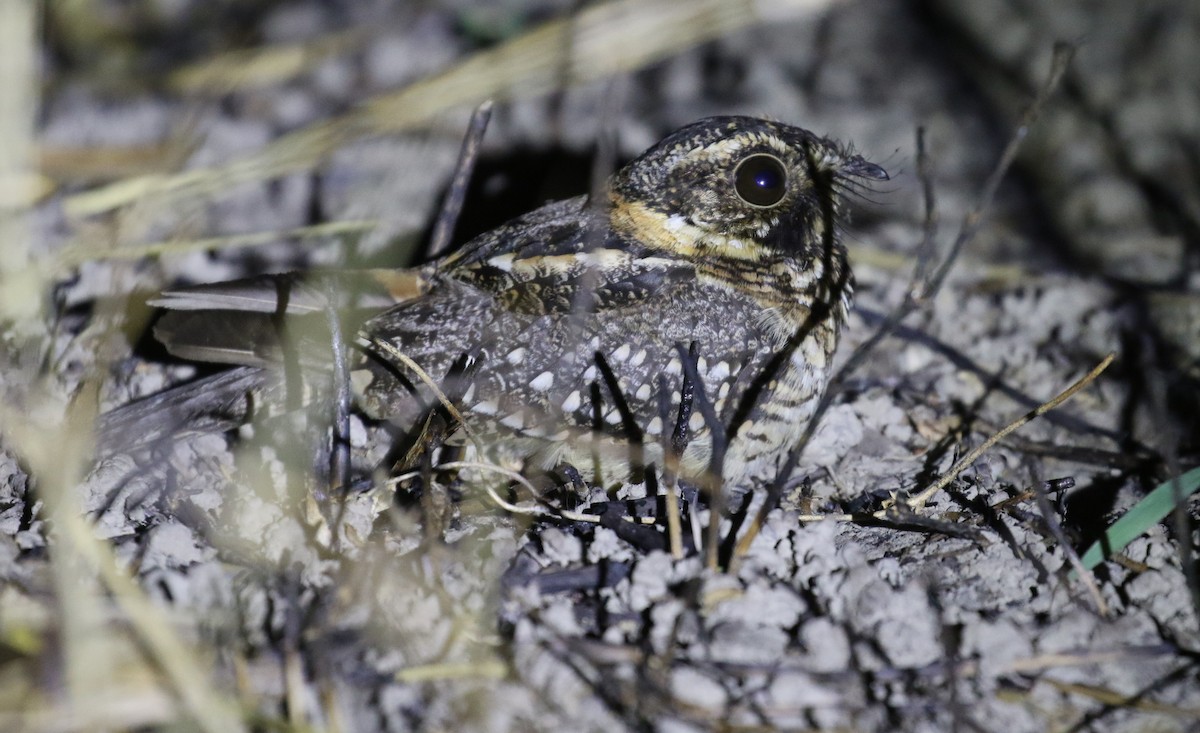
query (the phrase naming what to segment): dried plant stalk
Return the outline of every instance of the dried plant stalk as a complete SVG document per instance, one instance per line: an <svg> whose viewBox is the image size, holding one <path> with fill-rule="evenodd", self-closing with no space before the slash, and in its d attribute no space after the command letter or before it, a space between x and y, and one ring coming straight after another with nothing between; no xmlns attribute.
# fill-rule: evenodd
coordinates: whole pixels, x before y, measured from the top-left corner
<svg viewBox="0 0 1200 733"><path fill-rule="evenodd" d="M581 84L641 67L756 22L775 22L824 8L838 0L618 0L590 7L569 18L548 22L499 46L476 53L443 72L395 92L376 97L350 113L291 133L262 148L258 153L215 167L165 175L139 176L67 198L63 206L70 216L81 217L104 213L150 196L188 197L215 193L235 184L271 178L314 167L337 148L353 140L413 129L449 110L478 104L487 99L503 100L545 93L567 84Z"/></svg>

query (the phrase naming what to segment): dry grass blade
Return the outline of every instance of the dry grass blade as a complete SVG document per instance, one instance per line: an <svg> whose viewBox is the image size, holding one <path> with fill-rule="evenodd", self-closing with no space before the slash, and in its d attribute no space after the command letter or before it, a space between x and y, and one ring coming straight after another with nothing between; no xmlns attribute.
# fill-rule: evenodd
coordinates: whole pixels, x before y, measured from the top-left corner
<svg viewBox="0 0 1200 733"><path fill-rule="evenodd" d="M325 36L314 41L227 52L180 69L171 74L168 80L169 87L178 92L189 94L202 93L221 94L242 90L261 88L283 83L303 73L325 59L345 52L362 43L364 34L359 30Z"/></svg>
<svg viewBox="0 0 1200 733"><path fill-rule="evenodd" d="M371 339L367 344L368 348L377 348L403 365L414 372L422 382L431 389L435 396L448 413L459 425L481 456L484 452L484 448L470 429L463 415L456 405L452 402L434 379L421 366L395 346L388 342L381 339Z"/></svg>
<svg viewBox="0 0 1200 733"><path fill-rule="evenodd" d="M167 621L163 613L150 602L135 581L119 569L109 547L95 538L90 527L77 515L69 512L65 514L64 525L78 550L94 562L102 578L133 628L171 681L172 685L201 729L214 733L244 729L234 708L222 701L209 684L207 671L201 668L194 653L185 646Z"/></svg>
<svg viewBox="0 0 1200 733"><path fill-rule="evenodd" d="M1052 678L1042 677L1038 681L1048 684L1065 693L1079 695L1116 708L1126 708L1149 712L1163 713L1181 718L1194 720L1200 717L1200 710L1185 708L1131 696L1117 690L1093 685L1060 681Z"/></svg>
<svg viewBox="0 0 1200 733"><path fill-rule="evenodd" d="M664 501L669 547L672 557L677 560L683 559L684 553L682 538L682 531L681 512L678 493L678 483L673 473L670 481L666 482Z"/></svg>
<svg viewBox="0 0 1200 733"><path fill-rule="evenodd" d="M1001 182L1014 161L1028 130L1060 83L1073 55L1074 47L1061 43L1055 50L1049 74L994 167L975 206L965 216L950 250L937 266L933 266L932 259L938 216L929 162L925 153L923 130L917 130L918 165L925 201L925 222L918 263L907 289L905 300L887 316L874 333L856 349L830 380L827 388L802 435L776 478L777 485L785 483L798 461L798 457L810 440L821 420L848 377L864 363L882 341L894 332L904 319L937 294L966 244L973 239L986 212L990 207ZM746 552L765 521L771 505L769 501L761 507L737 545L737 555Z"/></svg>
<svg viewBox="0 0 1200 733"><path fill-rule="evenodd" d="M928 488L905 502L905 511L920 511L932 496L949 484L985 452L1014 431L1036 418L1056 408L1092 382L1115 360L1115 354L1110 354L1087 374L1058 395L1005 426L960 460L944 475ZM740 538L736 547L735 558L747 553L766 516L760 513L744 535ZM823 521L854 521L866 519L866 515L842 514L814 514L798 516L797 521L805 523ZM887 522L895 518L892 513L895 507L887 507L870 515L871 519ZM1088 584L1103 614L1107 607L1095 586Z"/></svg>
<svg viewBox="0 0 1200 733"><path fill-rule="evenodd" d="M675 344L686 380L693 386L693 399L704 420L704 424L711 437L711 454L701 487L708 493L710 513L704 548L707 568L717 570L720 564L720 526L726 514L727 505L726 488L724 484L724 464L728 441L726 429L708 398L698 371L699 346L697 342L693 342L688 350L680 344Z"/></svg>
<svg viewBox="0 0 1200 733"><path fill-rule="evenodd" d="M334 400L333 421L331 433L330 470L331 490L342 489L350 487L351 467L351 410L352 396L349 375L348 355L340 316L337 308L338 294L331 281L327 286L326 320L330 333L330 352L333 369Z"/></svg>
<svg viewBox="0 0 1200 733"><path fill-rule="evenodd" d="M165 143L151 143L138 145L78 146L41 144L39 151L39 166L43 174L51 181L109 179L164 171L177 167L181 161L178 152L180 147L176 141Z"/></svg>
<svg viewBox="0 0 1200 733"><path fill-rule="evenodd" d="M1006 664L1002 670L1006 673L1028 674L1048 669L1125 662L1141 657L1154 656L1167 656L1176 653L1176 649L1168 644L1150 647L1132 647L1101 651L1083 651L1071 653L1055 653L1043 654L1032 657L1014 659Z"/></svg>
<svg viewBox="0 0 1200 733"><path fill-rule="evenodd" d="M679 454L674 448L671 432L663 428L660 438L663 456L663 465L661 471L669 546L673 558L677 560L684 558L682 538L682 527L677 474L679 462ZM670 395L666 375L659 374L657 378L658 396L658 416L664 428L670 424ZM680 393L681 409L686 401L682 388ZM677 429L685 428L685 425L677 425Z"/></svg>
<svg viewBox="0 0 1200 733"><path fill-rule="evenodd" d="M0 280L0 316L31 324L43 297L38 278L28 276L31 248L28 224L19 207L32 201L41 187L34 171L34 119L37 108L35 58L34 10L23 3L0 1L0 47L3 51L3 61L0 65L0 200Z"/></svg>
<svg viewBox="0 0 1200 733"><path fill-rule="evenodd" d="M400 682L410 684L448 680L479 679L504 679L510 674L510 667L502 660L497 659L478 662L452 663L441 663L408 667L395 672L395 679Z"/></svg>
<svg viewBox="0 0 1200 733"><path fill-rule="evenodd" d="M243 730L236 707L223 699L212 687L193 650L189 649L171 626L163 612L153 604L133 578L119 565L109 545L98 539L92 526L85 521L73 493L83 473L95 414L97 386L92 382L87 383L55 432L23 420L3 421L22 428L9 435L37 476L41 477L40 490L65 538L54 556L61 605L65 624L99 600L79 590L87 585L87 578L79 576L81 566L95 572L109 592L123 619L166 677L166 684L174 693L200 729L208 732ZM68 663L80 650L67 646ZM79 659L79 663L94 669L94 660ZM91 674L84 685L100 684ZM87 694L87 689L78 689L74 694ZM77 644L88 640L76 639Z"/></svg>
<svg viewBox="0 0 1200 733"><path fill-rule="evenodd" d="M927 488L906 502L910 509L918 510L924 506L932 496L955 480L958 475L994 445L1008 435L1034 419L1056 408L1092 382L1115 360L1115 354L1110 353L1086 375L1049 401L1011 422L961 459L944 475ZM876 515L883 518L882 512Z"/></svg>
<svg viewBox="0 0 1200 733"><path fill-rule="evenodd" d="M941 288L964 246L975 237L993 201L1006 174L1014 163L1031 126L1036 122L1046 104L1057 89L1068 69L1075 53L1075 47L1066 43L1060 43L1055 46L1048 76L1022 117L1014 134L1003 151L997 164L985 184L978 203L964 218L960 230L947 255L932 274L919 300L926 301L932 299Z"/></svg>
<svg viewBox="0 0 1200 733"><path fill-rule="evenodd" d="M587 8L572 17L548 22L499 46L475 54L443 72L398 91L380 96L346 115L292 133L263 148L259 152L221 166L175 174L131 178L68 198L63 205L70 216L83 217L107 212L149 196L189 197L214 193L237 183L266 179L316 166L339 146L356 139L409 130L427 123L446 111L492 99L502 100L545 93L560 87L561 83L581 84L640 67L755 22L779 20L829 6L836 0L691 0L685 3L666 0L616 0Z"/></svg>
<svg viewBox="0 0 1200 733"><path fill-rule="evenodd" d="M543 505L539 506L523 506L507 501L498 494L494 486L489 484L484 486L484 491L495 504L506 511L516 515L557 518L566 520L598 524L602 521L599 515L588 514L552 507L542 496L540 491L520 472L495 464L478 461L453 461L436 465L437 470L471 470L492 473L509 479L521 485ZM421 471L410 471L388 480L387 484L393 487L420 475ZM652 517L624 517L625 521L636 524L653 525L657 520Z"/></svg>
<svg viewBox="0 0 1200 733"><path fill-rule="evenodd" d="M104 259L140 259L144 257L257 246L288 239L303 240L354 236L362 234L377 226L377 222L369 220L344 220L277 231L266 231L197 239L166 240L136 244L124 244L111 249L98 249L94 243L80 242L65 247L57 256L58 267L69 268L83 263Z"/></svg>

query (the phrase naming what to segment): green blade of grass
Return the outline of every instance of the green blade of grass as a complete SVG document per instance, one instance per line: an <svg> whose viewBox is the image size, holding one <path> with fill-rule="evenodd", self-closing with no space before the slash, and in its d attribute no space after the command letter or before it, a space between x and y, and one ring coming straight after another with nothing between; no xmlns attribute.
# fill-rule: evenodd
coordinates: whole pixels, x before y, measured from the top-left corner
<svg viewBox="0 0 1200 733"><path fill-rule="evenodd" d="M1109 527L1101 538L1091 545L1081 558L1084 567L1090 569L1095 567L1108 557L1124 549L1127 545L1166 517L1174 510L1175 506L1200 489L1200 466L1174 479L1170 479L1158 486ZM1179 496L1175 494L1176 481L1179 487Z"/></svg>

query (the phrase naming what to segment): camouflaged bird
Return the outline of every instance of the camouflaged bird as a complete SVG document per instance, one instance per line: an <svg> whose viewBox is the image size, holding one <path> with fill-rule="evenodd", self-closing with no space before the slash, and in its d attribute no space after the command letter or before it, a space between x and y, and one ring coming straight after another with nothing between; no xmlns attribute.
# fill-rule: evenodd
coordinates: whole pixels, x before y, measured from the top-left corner
<svg viewBox="0 0 1200 733"><path fill-rule="evenodd" d="M662 433L673 429L660 416L660 381L668 387L673 420L683 379L682 350L695 343L700 384L729 434L723 480L741 489L773 475L780 458L803 432L828 379L830 361L851 301L852 279L838 233L843 193L863 179L886 179L886 173L845 148L799 128L748 117L718 117L699 121L668 136L612 176L601 201L580 197L543 206L469 242L458 251L416 269L340 275L337 288L354 292L353 307L379 311L361 325L352 382L361 411L409 430L416 429L438 400L423 378L395 358L398 351L413 361L456 402L468 429L492 456L538 470L569 462L595 481L621 480L630 474L633 439L646 462L662 459ZM261 342L245 317L318 311L326 301L327 286L284 276L167 292L154 304L177 311L163 318L155 332L173 354L192 359L249 365L212 378L209 384L146 403L140 412L172 407L191 420L207 410L215 427L244 419L250 395L276 375L277 346ZM706 471L713 437L696 410L679 475L693 480ZM244 311L218 328L207 310Z"/></svg>

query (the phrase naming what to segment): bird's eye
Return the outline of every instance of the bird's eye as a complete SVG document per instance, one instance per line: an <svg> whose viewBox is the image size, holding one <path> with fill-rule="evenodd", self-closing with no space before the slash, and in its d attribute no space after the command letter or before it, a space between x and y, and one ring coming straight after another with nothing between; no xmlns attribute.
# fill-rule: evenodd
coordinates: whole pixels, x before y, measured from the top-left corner
<svg viewBox="0 0 1200 733"><path fill-rule="evenodd" d="M755 207L770 207L779 203L787 193L787 172L783 163L776 157L766 154L755 154L747 157L740 162L734 172L735 193L745 202Z"/></svg>

